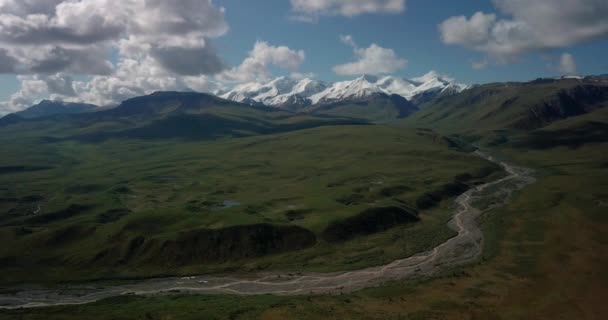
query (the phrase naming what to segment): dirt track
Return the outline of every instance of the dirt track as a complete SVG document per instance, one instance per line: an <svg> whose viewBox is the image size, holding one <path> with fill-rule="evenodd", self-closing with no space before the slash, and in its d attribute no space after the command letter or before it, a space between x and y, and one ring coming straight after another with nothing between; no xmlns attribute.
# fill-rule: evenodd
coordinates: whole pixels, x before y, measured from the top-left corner
<svg viewBox="0 0 608 320"><path fill-rule="evenodd" d="M0 309L25 308L88 303L111 297L129 294L142 295L186 293L193 294L234 294L247 295L266 294L289 295L350 292L394 280L401 280L432 275L446 268L469 263L479 258L482 252L483 235L476 220L483 211L473 207L473 201L494 200L492 205L483 210L489 210L508 201L512 192L518 190L535 181L529 169L515 166L500 162L478 151L479 156L500 164L508 174L506 177L486 184L477 186L460 195L456 200L456 211L449 224L458 234L431 250L406 258L394 261L386 265L347 272L326 273L286 274L272 273L251 275L244 278L203 276L179 278L168 278L145 280L135 284L105 287L96 287L83 285L58 289L22 289L14 294L0 294Z"/></svg>

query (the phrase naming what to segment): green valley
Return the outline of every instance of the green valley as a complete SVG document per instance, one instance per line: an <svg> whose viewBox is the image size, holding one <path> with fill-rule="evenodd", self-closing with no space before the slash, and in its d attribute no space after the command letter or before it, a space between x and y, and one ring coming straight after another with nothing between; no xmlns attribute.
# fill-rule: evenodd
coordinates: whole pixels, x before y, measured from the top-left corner
<svg viewBox="0 0 608 320"><path fill-rule="evenodd" d="M432 250L457 234L449 224L457 208L453 199L473 188L507 176L501 167L472 153L477 147L507 162L533 168L536 182L512 194L495 193L492 198L472 200L473 205L484 210L478 220L483 232L483 254L471 264L448 266L433 276L390 282L346 294L298 295L191 295L176 289L162 295L113 297L85 305L9 310L0 311L0 318L43 319L129 319L134 318L231 319L430 319L511 319L598 316L606 311L601 298L608 283L605 276L606 216L606 132L605 83L593 77L582 89L570 80L482 86L428 102L408 118L378 125L359 118L352 111L308 114L254 108L238 104L218 107L224 100L200 103L196 108L172 94L171 103L126 103L113 111L17 121L0 129L4 154L0 167L2 185L0 238L6 245L0 250L2 286L9 295L17 284L33 283L69 291L70 285L96 280L98 286L126 285L148 278L203 276L253 277L257 274L284 274L297 280L299 274L360 271ZM580 102L573 106L568 97Z"/></svg>

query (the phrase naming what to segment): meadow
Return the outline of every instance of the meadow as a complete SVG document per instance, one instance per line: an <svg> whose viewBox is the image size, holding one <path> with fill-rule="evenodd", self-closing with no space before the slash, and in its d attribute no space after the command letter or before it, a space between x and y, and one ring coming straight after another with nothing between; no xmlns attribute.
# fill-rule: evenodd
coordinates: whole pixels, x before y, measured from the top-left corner
<svg viewBox="0 0 608 320"><path fill-rule="evenodd" d="M435 278L393 283L344 295L291 297L271 296L211 296L127 297L115 298L88 305L1 312L0 318L39 319L134 319L319 319L540 319L599 319L608 312L604 300L608 279L604 271L608 260L602 253L607 243L605 235L608 230L608 220L606 216L606 181L597 177L605 177L607 160L605 143L592 143L575 149L560 147L547 150L524 150L517 148L504 148L493 151L509 160L536 168L537 183L516 194L508 206L490 212L482 218L486 238L484 257L479 263L462 268L450 270Z"/></svg>
<svg viewBox="0 0 608 320"><path fill-rule="evenodd" d="M66 141L42 143L36 139L4 140L1 164L8 172L2 174L0 239L7 245L1 248L2 270L0 280L5 283L77 281L91 279L137 278L232 271L286 270L293 271L338 271L383 264L431 248L454 234L446 225L450 217L451 198L474 184L493 179L502 173L496 165L460 150L448 139L432 131L386 126L361 125L317 128L278 134L205 141L119 139L93 143ZM356 218L371 208L384 208L385 223L370 228ZM350 221L350 233L334 236L330 230L341 230L342 221ZM417 222L411 223L394 218L394 213L411 215ZM171 246L179 246L182 254L172 253ZM221 243L212 242L217 237Z"/></svg>

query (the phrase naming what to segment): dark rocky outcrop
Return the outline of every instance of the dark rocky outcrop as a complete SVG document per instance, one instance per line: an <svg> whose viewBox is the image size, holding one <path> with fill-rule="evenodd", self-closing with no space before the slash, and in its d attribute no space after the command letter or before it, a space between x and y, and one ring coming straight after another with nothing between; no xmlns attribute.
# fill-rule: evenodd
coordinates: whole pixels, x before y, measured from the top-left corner
<svg viewBox="0 0 608 320"><path fill-rule="evenodd" d="M453 197L458 196L466 191L483 179L496 172L500 171L502 169L497 165L492 165L490 166L483 167L475 172L462 174L456 176L453 181L440 186L436 189L423 194L416 199L416 207L421 210L428 209L434 207L444 200Z"/></svg>
<svg viewBox="0 0 608 320"><path fill-rule="evenodd" d="M608 105L608 86L583 85L579 85L572 88L560 90L554 97L530 106L527 116L514 124L514 127L518 129L535 129L556 121L567 118L585 114Z"/></svg>
<svg viewBox="0 0 608 320"><path fill-rule="evenodd" d="M332 223L323 231L322 235L323 239L329 242L339 242L348 240L359 236L368 235L384 231L396 226L420 221L415 211L393 206L390 207L379 207L367 209L356 215L345 219L341 221L337 221Z"/></svg>
<svg viewBox="0 0 608 320"><path fill-rule="evenodd" d="M297 226L279 226L267 224L258 224L254 225L235 226L219 229L199 229L180 233L176 239L166 240L159 244L154 244L148 247L156 252L149 258L156 262L171 265L184 265L200 263L221 262L230 260L252 258L307 248L316 244L316 236L310 231ZM140 244L139 246L146 247Z"/></svg>
<svg viewBox="0 0 608 320"><path fill-rule="evenodd" d="M440 202L445 199L452 197L457 196L463 193L470 188L468 185L462 182L458 181L454 181L443 185L436 190L429 192L425 193L416 199L416 206L420 209L428 209L435 206Z"/></svg>

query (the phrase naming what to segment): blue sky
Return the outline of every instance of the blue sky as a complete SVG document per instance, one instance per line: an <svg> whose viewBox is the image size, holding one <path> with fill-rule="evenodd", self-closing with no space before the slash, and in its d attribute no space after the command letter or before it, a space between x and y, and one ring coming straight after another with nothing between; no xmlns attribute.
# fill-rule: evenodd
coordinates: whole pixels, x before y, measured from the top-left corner
<svg viewBox="0 0 608 320"><path fill-rule="evenodd" d="M565 48L552 49L523 54L511 63L491 63L483 70L475 70L471 67L472 61L484 60L484 55L467 49L443 44L438 29L440 23L451 16L462 15L469 16L477 11L496 12L492 1L484 0L451 1L439 0L421 0L409 1L405 12L400 14L366 15L351 17L334 16L322 18L315 24L290 21L290 4L286 1L277 0L255 1L224 0L217 2L227 8L226 18L230 26L230 31L216 43L229 64L238 64L257 39L306 51L306 59L300 71L314 73L320 79L334 81L351 77L335 75L331 67L352 60L353 50L339 41L339 35L351 34L360 46L367 46L372 43L395 50L400 56L408 60L408 68L395 74L407 77L419 76L431 70L450 75L459 81L467 83L484 83L496 81L522 81L542 77L555 76L559 74L555 66L562 53L569 52L575 57L579 74L597 74L608 73L608 59L600 59L608 50L608 40L583 43Z"/></svg>
<svg viewBox="0 0 608 320"><path fill-rule="evenodd" d="M125 0L120 3L96 0L51 0L57 7L68 2L76 14L60 17L56 7L33 2L26 7L18 2L0 2L0 12L28 22L28 14L46 14L50 25L21 31L21 35L29 32L44 43L23 42L0 27L0 58L16 64L12 69L0 60L0 113L17 110L38 99L46 97L69 100L86 100L102 105L155 90L190 88L201 91L214 89L211 84L230 86L253 79L262 79L299 72L327 81L354 78L360 68L342 75L335 72L335 66L356 62L364 50L375 44L380 53L394 56L395 62L385 67L394 75L412 78L434 70L467 84L500 81L521 81L564 74L608 74L608 60L603 58L608 49L608 1L586 0L478 0L456 1L434 0L275 0L253 1L231 0L203 0L161 1L161 15L157 18L144 0ZM266 47L256 57L250 54L256 42L265 41ZM349 34L355 42L355 48L339 39ZM55 30L60 20L65 34L58 38ZM211 61L199 68L202 57ZM81 12L93 12L101 16L91 17ZM168 21L182 21L185 23L171 25ZM42 63L52 69L39 70ZM363 70L373 70L379 66L375 64ZM205 43L192 47L193 40ZM49 29L49 37L39 34ZM170 50L165 50L167 42L172 42ZM98 52L111 52L106 57ZM134 29L132 20L140 24ZM95 25L103 19L104 25Z"/></svg>

